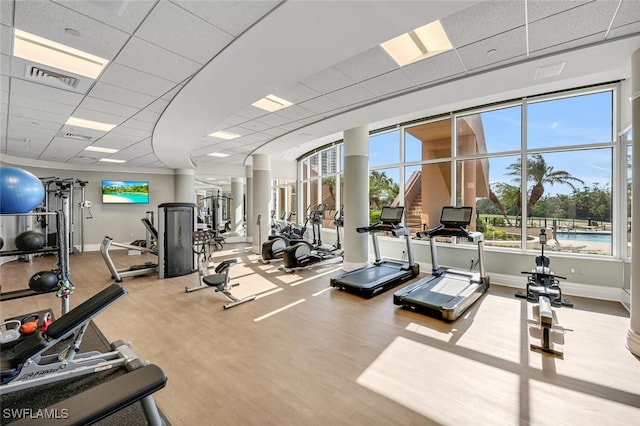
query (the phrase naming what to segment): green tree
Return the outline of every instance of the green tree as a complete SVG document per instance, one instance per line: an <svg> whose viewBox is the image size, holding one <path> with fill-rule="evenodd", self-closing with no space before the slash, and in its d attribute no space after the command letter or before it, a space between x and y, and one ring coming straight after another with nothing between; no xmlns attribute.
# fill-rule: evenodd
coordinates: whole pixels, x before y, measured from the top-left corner
<svg viewBox="0 0 640 426"><path fill-rule="evenodd" d="M572 176L569 172L560 170L554 170L554 167L547 164L544 158L541 154L534 154L527 157L527 180L533 184L527 203L527 211L530 212L535 204L541 199L545 191L545 185L552 186L556 184L569 186L572 190L576 190L574 183L585 184L582 180ZM519 157L516 162L507 167L510 171L507 175L515 176L514 181L518 183L518 188L521 181L522 171L521 159Z"/></svg>
<svg viewBox="0 0 640 426"><path fill-rule="evenodd" d="M369 184L369 199L372 208L379 209L388 204L395 199L399 192L399 185L387 176L385 172L374 171L370 171Z"/></svg>

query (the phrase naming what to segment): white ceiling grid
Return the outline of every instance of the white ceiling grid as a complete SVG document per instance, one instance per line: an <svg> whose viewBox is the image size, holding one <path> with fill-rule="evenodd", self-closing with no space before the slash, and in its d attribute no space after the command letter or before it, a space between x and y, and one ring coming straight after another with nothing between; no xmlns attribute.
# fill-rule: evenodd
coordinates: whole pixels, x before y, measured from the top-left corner
<svg viewBox="0 0 640 426"><path fill-rule="evenodd" d="M214 62L222 51L234 48L234 40L255 25L269 25L265 16L287 7L305 8L305 1L257 1L121 0L106 1L46 0L4 1L0 2L0 111L2 118L0 129L0 153L16 157L95 165L103 157L126 160L121 166L109 164L108 168L167 168L154 152L153 132L165 109L186 83L205 66ZM254 100L271 93L293 102L292 106L270 113L249 105L239 110L229 110L225 119L209 124L210 131L221 130L239 134L239 138L228 141L202 135L198 141L174 141L192 149L184 154L193 158L198 165L198 174L215 174L216 165L245 164L252 153L267 152L271 142L298 133L301 146L304 138L316 136L310 127L387 100L418 92L445 82L519 63L550 54L640 33L640 2L633 0L562 1L528 0L496 1L469 1L469 7L439 18L455 49L400 68L379 45L382 40L372 40L368 49L337 63L328 63L308 75L280 87L266 87ZM112 62L84 94L24 80L19 61L12 59L12 32L15 27L106 58ZM106 133L64 125L70 115L117 125ZM416 4L397 2L397 16L389 16L390 25L401 27L402 13L409 13ZM113 155L83 151L90 144L121 150ZM256 62L251 69L237 70L244 78L261 72L261 64ZM87 141L60 136L67 133L91 136ZM207 156L215 151L231 154L223 158ZM279 46L271 46L274 61L278 61ZM67 28L77 29L81 36L73 35ZM352 6L345 2L345 11Z"/></svg>

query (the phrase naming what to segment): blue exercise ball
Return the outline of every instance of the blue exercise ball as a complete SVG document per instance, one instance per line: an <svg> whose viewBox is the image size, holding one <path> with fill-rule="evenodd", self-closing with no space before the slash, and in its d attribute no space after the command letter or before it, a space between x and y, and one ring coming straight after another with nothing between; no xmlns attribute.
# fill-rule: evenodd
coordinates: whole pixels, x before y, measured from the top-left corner
<svg viewBox="0 0 640 426"><path fill-rule="evenodd" d="M0 213L5 214L26 213L31 211L41 204L45 195L44 187L41 181L33 174L25 170L19 168L2 166L0 169Z"/></svg>

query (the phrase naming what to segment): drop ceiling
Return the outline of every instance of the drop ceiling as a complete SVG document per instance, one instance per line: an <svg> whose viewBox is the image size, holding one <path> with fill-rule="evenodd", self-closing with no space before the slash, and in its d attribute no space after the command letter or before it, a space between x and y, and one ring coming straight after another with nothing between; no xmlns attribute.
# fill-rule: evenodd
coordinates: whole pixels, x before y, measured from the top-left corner
<svg viewBox="0 0 640 426"><path fill-rule="evenodd" d="M198 177L244 176L253 154L270 154L274 163L289 161L319 145L339 139L344 129L368 124L370 129L485 103L585 85L630 78L631 53L640 47L640 2L633 0L565 1L531 0L491 1L201 1L176 0L50 1L0 1L0 152L6 161L27 164L57 164L62 168L120 170L155 173L194 168ZM14 27L110 60L97 80L82 78L75 87L60 86L60 78L35 78L27 72L34 66L46 73L65 73L12 56ZM400 68L379 44L439 18L454 49ZM271 93L294 104L271 114L251 104ZM107 132L65 125L70 116L116 125ZM237 139L227 140L207 136L218 130L240 135ZM91 145L119 150L113 154L85 151ZM99 162L102 157L126 161L116 165ZM213 152L229 154L225 157L210 157Z"/></svg>

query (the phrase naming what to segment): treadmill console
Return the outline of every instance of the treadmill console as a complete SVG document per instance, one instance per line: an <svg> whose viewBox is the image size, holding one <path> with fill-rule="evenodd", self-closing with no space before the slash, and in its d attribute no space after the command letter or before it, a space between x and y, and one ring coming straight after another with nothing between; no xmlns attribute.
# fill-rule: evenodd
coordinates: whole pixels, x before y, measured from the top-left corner
<svg viewBox="0 0 640 426"><path fill-rule="evenodd" d="M380 222L384 224L396 225L401 223L403 215L404 209L403 205L398 207L383 207L381 213L380 218Z"/></svg>
<svg viewBox="0 0 640 426"><path fill-rule="evenodd" d="M472 215L472 207L467 206L457 207L449 206L447 207L443 207L441 214L440 222L444 227L449 228L463 228L467 226L471 223Z"/></svg>

